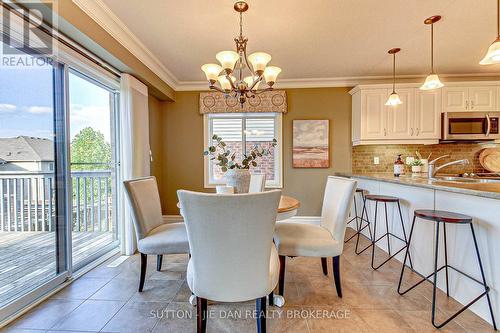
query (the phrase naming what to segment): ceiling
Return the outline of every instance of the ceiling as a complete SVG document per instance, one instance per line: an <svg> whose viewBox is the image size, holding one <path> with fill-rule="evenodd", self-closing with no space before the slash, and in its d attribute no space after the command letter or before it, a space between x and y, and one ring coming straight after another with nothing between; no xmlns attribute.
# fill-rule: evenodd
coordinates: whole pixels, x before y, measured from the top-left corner
<svg viewBox="0 0 500 333"><path fill-rule="evenodd" d="M386 0L382 1L364 0L248 0L250 8L244 15L243 33L249 38L248 52L265 51L273 56L271 63L282 68L280 79L291 80L385 77L392 74L392 58L386 53L390 48L399 47L403 50L397 55L397 70L399 75L417 76L428 74L430 65L430 27L423 24L424 19L432 15L442 15L443 19L435 25L435 67L439 74L500 74L500 65L482 66L478 63L496 36L496 0ZM128 29L172 77L176 84L191 83L204 80L204 75L200 68L203 63L216 62L215 55L220 50L234 49L233 39L238 33L238 16L232 7L235 0L193 0L189 1L167 0L127 1L125 6L123 0L98 0L108 13Z"/></svg>

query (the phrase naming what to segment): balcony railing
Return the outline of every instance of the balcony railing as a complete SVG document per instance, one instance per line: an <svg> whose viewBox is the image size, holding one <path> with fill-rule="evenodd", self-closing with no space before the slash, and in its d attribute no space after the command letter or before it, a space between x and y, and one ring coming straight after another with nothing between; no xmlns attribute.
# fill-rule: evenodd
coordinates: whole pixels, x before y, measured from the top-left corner
<svg viewBox="0 0 500 333"><path fill-rule="evenodd" d="M9 173L1 173L0 174L0 231L20 232L29 231L55 231L55 185L54 174L50 172L22 173L15 172ZM101 170L97 171L71 171L72 191L72 231L113 231L112 206L112 174L110 170Z"/></svg>

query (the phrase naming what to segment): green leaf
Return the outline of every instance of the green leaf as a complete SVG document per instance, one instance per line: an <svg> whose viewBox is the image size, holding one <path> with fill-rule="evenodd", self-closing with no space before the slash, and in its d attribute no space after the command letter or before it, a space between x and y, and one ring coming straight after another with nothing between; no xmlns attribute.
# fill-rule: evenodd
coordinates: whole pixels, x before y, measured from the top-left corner
<svg viewBox="0 0 500 333"><path fill-rule="evenodd" d="M212 140L217 140L218 137L215 133L212 137Z"/></svg>
<svg viewBox="0 0 500 333"><path fill-rule="evenodd" d="M208 149L208 151L213 153L213 152L217 151L216 150L215 146L210 146Z"/></svg>
<svg viewBox="0 0 500 333"><path fill-rule="evenodd" d="M220 169L224 172L228 171L227 170L227 167L224 166Z"/></svg>
<svg viewBox="0 0 500 333"><path fill-rule="evenodd" d="M253 167L257 167L257 165L256 161L252 161L252 165Z"/></svg>

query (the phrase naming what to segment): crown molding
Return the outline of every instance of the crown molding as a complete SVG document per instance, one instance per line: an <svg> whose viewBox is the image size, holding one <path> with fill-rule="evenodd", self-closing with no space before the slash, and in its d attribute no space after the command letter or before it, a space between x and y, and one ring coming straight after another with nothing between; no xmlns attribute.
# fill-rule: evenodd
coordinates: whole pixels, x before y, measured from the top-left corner
<svg viewBox="0 0 500 333"><path fill-rule="evenodd" d="M161 62L128 28L109 8L102 0L72 0L76 5L96 22L100 26L122 45L126 48L145 65L172 88L175 90L178 83L177 79Z"/></svg>

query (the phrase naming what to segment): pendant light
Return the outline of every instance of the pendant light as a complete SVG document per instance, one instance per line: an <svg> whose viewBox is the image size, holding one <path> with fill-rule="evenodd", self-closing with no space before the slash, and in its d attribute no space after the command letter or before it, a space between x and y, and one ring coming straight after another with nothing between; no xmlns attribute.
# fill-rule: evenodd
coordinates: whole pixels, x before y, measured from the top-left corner
<svg viewBox="0 0 500 333"><path fill-rule="evenodd" d="M422 90L431 90L443 87L444 85L440 80L438 76L434 71L434 61L433 57L434 49L434 39L433 41L434 30L433 25L441 19L441 16L437 15L438 16L432 16L426 19L424 22L427 25L431 25L431 73L427 77L424 83L420 88Z"/></svg>
<svg viewBox="0 0 500 333"><path fill-rule="evenodd" d="M395 61L396 53L400 52L402 50L399 48L394 48L390 50L389 49L388 53L393 55L393 87L392 92L389 97L386 103L384 104L387 106L395 106L403 104L399 97L395 90L395 84L396 80L395 75Z"/></svg>
<svg viewBox="0 0 500 333"><path fill-rule="evenodd" d="M485 57L481 60L479 64L483 65L496 64L500 63L500 0L497 0L497 38L490 46Z"/></svg>

